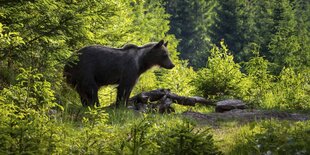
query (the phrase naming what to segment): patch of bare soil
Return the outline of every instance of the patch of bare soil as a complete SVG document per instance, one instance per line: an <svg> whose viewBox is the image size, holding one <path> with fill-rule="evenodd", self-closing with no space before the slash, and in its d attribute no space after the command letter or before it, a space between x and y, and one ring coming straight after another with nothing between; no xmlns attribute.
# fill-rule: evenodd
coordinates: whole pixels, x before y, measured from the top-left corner
<svg viewBox="0 0 310 155"><path fill-rule="evenodd" d="M240 109L235 109L233 110L221 113L217 113L217 112L205 114L200 113L196 112L192 112L188 111L183 113L184 116L192 118L202 123L206 124L215 125L219 122L230 121L236 121L240 123L245 123L255 121L270 119L286 120L295 121L306 121L310 119L309 115L296 113L292 113L275 111L260 110Z"/></svg>
<svg viewBox="0 0 310 155"><path fill-rule="evenodd" d="M215 112L213 113L204 114L196 112L184 112L183 115L187 117L193 118L201 123L206 124L216 125L221 122L234 121L241 123L245 123L255 121L270 119L286 120L295 121L305 121L310 119L310 114L305 114L282 112L278 111L258 110L248 109L247 104L240 100L236 99L228 99L220 101L214 102L201 97L194 97L180 96L172 92L168 89L158 89L150 91L141 93L129 99L130 104L129 108L140 112L144 112L152 109L161 113L170 113L175 111L171 105L173 103L174 103L186 106L194 106L198 103L207 106L211 106L215 108Z"/></svg>

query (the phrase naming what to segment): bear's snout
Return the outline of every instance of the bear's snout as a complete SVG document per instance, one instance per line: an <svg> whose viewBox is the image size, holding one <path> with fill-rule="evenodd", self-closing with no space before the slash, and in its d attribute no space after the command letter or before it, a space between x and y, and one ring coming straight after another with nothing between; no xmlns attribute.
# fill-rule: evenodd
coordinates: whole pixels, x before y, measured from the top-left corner
<svg viewBox="0 0 310 155"><path fill-rule="evenodd" d="M174 63L173 65L172 63L168 69L173 69L175 67Z"/></svg>
<svg viewBox="0 0 310 155"><path fill-rule="evenodd" d="M168 65L163 68L169 69L173 69L175 66L175 65L171 63L171 64Z"/></svg>

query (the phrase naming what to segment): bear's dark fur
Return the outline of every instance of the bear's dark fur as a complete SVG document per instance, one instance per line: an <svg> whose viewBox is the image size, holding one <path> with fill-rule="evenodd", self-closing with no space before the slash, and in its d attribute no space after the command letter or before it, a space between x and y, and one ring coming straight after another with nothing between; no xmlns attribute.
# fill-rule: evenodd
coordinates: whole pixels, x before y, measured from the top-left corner
<svg viewBox="0 0 310 155"><path fill-rule="evenodd" d="M74 87L80 96L83 106L92 106L96 105L99 106L98 94L98 90L101 86L113 84L118 84L116 106L123 104L126 106L129 96L139 76L147 70L156 65L168 69L172 69L174 65L169 58L167 48L167 41L166 43L162 40L157 43L150 43L140 47L132 44L126 45L122 48L113 48L102 46L88 46L83 48L78 51L78 59L77 63L70 62L65 65L64 70L64 75L68 83Z"/></svg>

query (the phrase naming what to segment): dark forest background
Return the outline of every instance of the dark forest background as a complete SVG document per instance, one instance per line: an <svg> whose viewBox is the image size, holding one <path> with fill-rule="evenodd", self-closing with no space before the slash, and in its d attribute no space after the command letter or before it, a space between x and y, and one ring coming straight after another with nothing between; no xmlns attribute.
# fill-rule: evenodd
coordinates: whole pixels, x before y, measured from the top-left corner
<svg viewBox="0 0 310 155"><path fill-rule="evenodd" d="M166 3L165 7L170 16L170 28L169 32L175 35L177 39L181 40L177 50L181 52L181 58L185 59L189 59L190 64L196 68L204 67L213 44L218 45L221 40L224 40L227 45L234 56L236 62L247 61L256 54L252 51L258 51L258 54L274 64L273 72L275 73L284 66L298 68L305 66L309 66L309 2L302 0L277 0L265 1L257 0L251 1L247 0L235 1L231 0L223 1L211 0L207 1L203 0L190 1L185 0L183 1L170 1Z"/></svg>

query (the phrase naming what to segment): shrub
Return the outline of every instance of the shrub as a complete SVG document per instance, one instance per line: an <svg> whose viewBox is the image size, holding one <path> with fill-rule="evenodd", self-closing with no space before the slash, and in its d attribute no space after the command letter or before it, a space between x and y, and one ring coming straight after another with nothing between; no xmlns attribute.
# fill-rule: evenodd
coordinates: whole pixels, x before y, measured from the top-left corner
<svg viewBox="0 0 310 155"><path fill-rule="evenodd" d="M157 81L155 81L158 87L163 88L169 89L172 91L170 92L177 93L178 95L189 96L194 95L194 92L195 88L193 85L193 79L197 78L196 77L196 72L191 68L186 66L189 64L185 61L180 61L182 62L177 63L175 67L171 70L162 70L162 71Z"/></svg>
<svg viewBox="0 0 310 155"><path fill-rule="evenodd" d="M294 71L294 69L292 68L283 68L279 76L278 75L278 80L272 90L273 96L275 97L274 100L266 100L265 102L266 106L272 106L280 109L289 110L305 110L310 109L310 96L309 92L310 92L309 78L310 72L306 70L301 72Z"/></svg>
<svg viewBox="0 0 310 155"><path fill-rule="evenodd" d="M211 134L209 129L198 129L188 122L184 122L183 124L178 124L175 126L170 128L166 128L161 134L157 134L160 136L157 140L157 142L160 148L159 150L160 154L174 154L183 155L202 154L206 154L210 155L217 154L222 154L214 144L214 142L212 134Z"/></svg>
<svg viewBox="0 0 310 155"><path fill-rule="evenodd" d="M309 102L310 97L308 93L310 89L309 84L309 71L307 70L297 71L292 68L286 68L284 67L278 76L269 74L268 68L269 62L261 57L256 57L252 58L248 63L247 61L245 68L247 72L247 78L251 81L249 84L249 88L247 93L240 97L253 105L259 106L262 108L269 108L267 109L275 108L283 110L305 110L309 109Z"/></svg>
<svg viewBox="0 0 310 155"><path fill-rule="evenodd" d="M309 154L310 150L309 144L310 142L310 136L309 132L310 130L310 126L309 122L295 122L297 123L269 120L268 121L264 121L256 125L252 124L250 126L242 127L240 133L236 135L235 141L236 145L233 148L230 154Z"/></svg>
<svg viewBox="0 0 310 155"><path fill-rule="evenodd" d="M255 107L262 106L264 103L264 96L269 93L270 89L274 86L272 82L275 77L269 73L269 70L268 70L270 63L262 57L259 56L259 53L254 51L255 52L253 52L255 56L250 59L249 61L244 63L245 65L244 67L247 74L246 79L249 81L247 86L249 87L246 93L241 95L241 98Z"/></svg>
<svg viewBox="0 0 310 155"><path fill-rule="evenodd" d="M242 91L242 83L240 83L243 79L243 75L240 70L240 66L233 61L233 56L229 54L228 50L224 42L221 42L221 48L215 46L212 48L210 57L208 58L208 62L206 67L198 71L198 76L195 80L195 84L197 88L198 93L203 95L205 97L212 99L218 99L226 96L230 97L238 95L239 92Z"/></svg>
<svg viewBox="0 0 310 155"><path fill-rule="evenodd" d="M67 147L63 147L65 151L64 154L106 154L107 152L107 148L110 142L114 135L115 134L111 132L111 127L107 124L108 118L108 116L105 111L101 108L93 108L95 109L87 108L89 109L85 112L85 116L82 119L82 121L77 128L77 126L76 126L69 128L67 128L67 132L73 129L77 129L77 131L70 131L73 133L66 133L69 139L66 143Z"/></svg>
<svg viewBox="0 0 310 155"><path fill-rule="evenodd" d="M149 118L144 118L130 125L129 126L129 130L122 131L118 131L119 135L117 140L114 140L115 145L111 145L110 149L115 153L118 154L131 154L135 155L144 154L156 154L157 150L156 144L152 141L151 135L155 133L152 130L153 120Z"/></svg>
<svg viewBox="0 0 310 155"><path fill-rule="evenodd" d="M59 131L62 126L56 126L53 120L48 116L51 109L57 107L59 109L63 108L55 103L54 93L51 89L51 85L43 79L41 74L37 74L36 70L26 69L21 69L21 73L17 77L18 83L15 85L5 89L0 92L0 134L1 138L0 147L0 154L41 154L47 152L54 153L52 152L57 152L57 146L59 143L60 138Z"/></svg>
<svg viewBox="0 0 310 155"><path fill-rule="evenodd" d="M160 116L148 115L128 126L122 127L122 131L117 131L118 135L113 141L114 141L110 148L111 152L115 154L136 154L134 155L143 154L200 154L222 154L214 144L213 137L209 129L199 129L194 125L182 119L169 116Z"/></svg>

